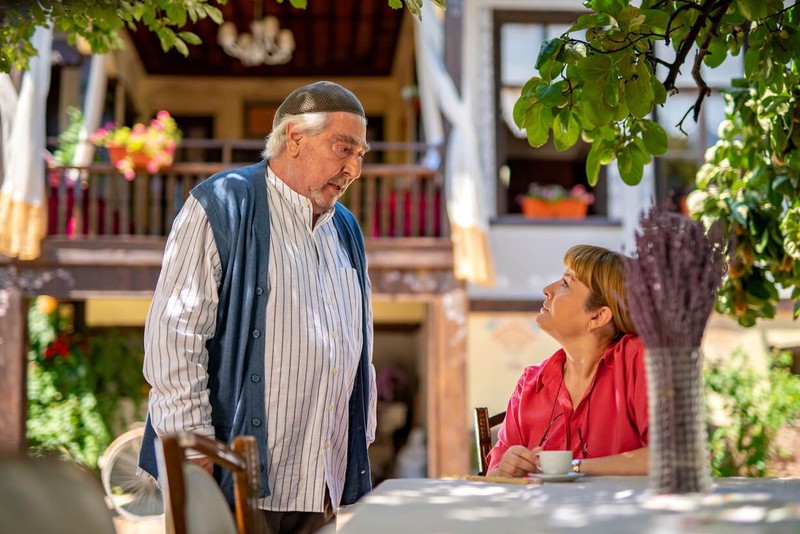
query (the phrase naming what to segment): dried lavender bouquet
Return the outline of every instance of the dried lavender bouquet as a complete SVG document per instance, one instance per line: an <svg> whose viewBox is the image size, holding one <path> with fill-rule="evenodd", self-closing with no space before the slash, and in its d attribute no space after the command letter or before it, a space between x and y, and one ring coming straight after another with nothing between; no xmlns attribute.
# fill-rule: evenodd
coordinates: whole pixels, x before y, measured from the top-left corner
<svg viewBox="0 0 800 534"><path fill-rule="evenodd" d="M698 347L716 299L716 294L726 269L725 256L725 244L719 226L714 226L707 235L702 223L675 213L667 212L653 207L640 218L640 229L635 235L636 255L626 261L626 287L632 318L639 334L647 347Z"/></svg>
<svg viewBox="0 0 800 534"><path fill-rule="evenodd" d="M707 235L702 224L678 214L666 212L653 207L640 220L641 228L636 235L636 255L626 260L626 289L632 318L645 347L650 422L649 435L649 475L651 491L657 494L673 494L706 492L712 489L703 414L702 355L700 344L725 269L724 248L721 232L715 229Z"/></svg>

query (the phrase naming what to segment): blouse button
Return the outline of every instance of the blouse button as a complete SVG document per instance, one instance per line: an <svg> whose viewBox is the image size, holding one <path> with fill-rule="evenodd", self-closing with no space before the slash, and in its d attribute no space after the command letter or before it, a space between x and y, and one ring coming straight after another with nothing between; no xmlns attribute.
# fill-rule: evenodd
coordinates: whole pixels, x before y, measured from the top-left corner
<svg viewBox="0 0 800 534"><path fill-rule="evenodd" d="M253 418L251 421L251 423L254 427L258 427L261 426L262 422L261 420L257 418Z"/></svg>
<svg viewBox="0 0 800 534"><path fill-rule="evenodd" d="M256 287L255 291L256 295L260 296L261 295L263 294L263 289L260 287Z"/></svg>
<svg viewBox="0 0 800 534"><path fill-rule="evenodd" d="M258 339L259 338L261 334L259 330L254 330L253 329L252 336L254 339Z"/></svg>
<svg viewBox="0 0 800 534"><path fill-rule="evenodd" d="M251 380L253 383L257 383L260 382L260 376L257 374L252 374L251 376Z"/></svg>

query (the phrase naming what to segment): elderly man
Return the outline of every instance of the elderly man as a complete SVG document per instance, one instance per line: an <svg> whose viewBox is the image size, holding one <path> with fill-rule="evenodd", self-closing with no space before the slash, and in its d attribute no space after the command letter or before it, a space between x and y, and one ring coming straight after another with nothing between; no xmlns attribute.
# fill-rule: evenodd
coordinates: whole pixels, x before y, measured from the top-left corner
<svg viewBox="0 0 800 534"><path fill-rule="evenodd" d="M251 434L260 443L262 501L270 532L314 532L332 520L339 505L353 503L372 488L366 447L374 439L376 397L372 351L371 285L368 279L362 235L354 216L337 201L360 173L367 149L365 112L354 94L336 83L321 81L294 90L278 108L261 163L218 173L195 187L174 223L166 247L162 269L145 328L144 376L152 386L147 427L139 463L145 470L156 477L155 437L178 431L190 431L228 442L234 435ZM223 473L219 483L231 500L231 477Z"/></svg>

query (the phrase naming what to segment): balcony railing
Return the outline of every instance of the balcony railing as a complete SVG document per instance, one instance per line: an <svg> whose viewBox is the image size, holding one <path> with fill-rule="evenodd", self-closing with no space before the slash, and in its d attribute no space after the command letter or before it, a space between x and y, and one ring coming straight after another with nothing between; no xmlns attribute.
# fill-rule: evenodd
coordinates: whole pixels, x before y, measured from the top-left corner
<svg viewBox="0 0 800 534"><path fill-rule="evenodd" d="M141 172L131 181L126 180L110 163L95 164L85 167L56 167L48 170L48 234L73 238L92 238L102 236L166 236L170 230L172 222L192 188L207 177L222 170L243 165L225 161L211 163L179 162L154 174ZM364 165L361 178L353 183L341 200L357 217L366 238L445 237L450 234L443 206L444 198L441 172L418 164L369 163ZM206 150L206 145L222 152L222 160L230 159L233 149L218 142L206 141L183 146L183 150ZM379 148L396 150L400 145L378 144ZM426 145L403 145L422 150ZM245 150L254 148L240 145L236 149Z"/></svg>

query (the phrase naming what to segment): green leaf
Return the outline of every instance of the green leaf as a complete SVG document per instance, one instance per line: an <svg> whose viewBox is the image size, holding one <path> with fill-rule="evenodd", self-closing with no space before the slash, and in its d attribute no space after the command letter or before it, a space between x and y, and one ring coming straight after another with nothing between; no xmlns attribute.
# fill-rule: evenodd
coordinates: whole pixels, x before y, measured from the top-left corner
<svg viewBox="0 0 800 534"><path fill-rule="evenodd" d="M223 15L220 9L214 6L209 5L204 3L205 12L209 18L218 25L223 23L224 19Z"/></svg>
<svg viewBox="0 0 800 534"><path fill-rule="evenodd" d="M627 5L620 10L615 17L622 31L628 33L640 31L641 26L645 23L646 17L638 7Z"/></svg>
<svg viewBox="0 0 800 534"><path fill-rule="evenodd" d="M602 92L597 92L598 86L593 90L584 89L579 107L582 116L586 118L589 124L596 126L603 126L609 123L613 117L614 113L614 109L606 104L602 97Z"/></svg>
<svg viewBox="0 0 800 534"><path fill-rule="evenodd" d="M569 109L564 109L557 116L553 125L553 137L555 148L560 151L566 150L575 145L579 138L581 129L579 124L574 115Z"/></svg>
<svg viewBox="0 0 800 534"><path fill-rule="evenodd" d="M202 44L201 38L195 34L191 32L185 31L183 32L179 32L178 35L182 40L189 44L194 45L198 45Z"/></svg>
<svg viewBox="0 0 800 534"><path fill-rule="evenodd" d="M735 0L734 5L734 9L738 11L749 20L754 21L767 16L768 13L766 1L762 0Z"/></svg>
<svg viewBox="0 0 800 534"><path fill-rule="evenodd" d="M621 148L617 154L618 169L623 182L629 185L636 185L641 182L643 174L643 165L638 155L635 159L629 147L626 146Z"/></svg>
<svg viewBox="0 0 800 534"><path fill-rule="evenodd" d="M708 53L704 56L703 61L705 65L711 68L715 68L722 64L727 57L727 46L725 42L718 39L716 39L711 41L708 48Z"/></svg>
<svg viewBox="0 0 800 534"><path fill-rule="evenodd" d="M614 109L612 120L616 122L622 121L629 116L629 111L625 94L625 90L626 84L621 79L618 84L619 92L619 101Z"/></svg>
<svg viewBox="0 0 800 534"><path fill-rule="evenodd" d="M564 82L559 80L551 85L541 85L537 87L535 91L536 95L543 105L550 107L559 106L564 99L564 95L562 94Z"/></svg>
<svg viewBox="0 0 800 534"><path fill-rule="evenodd" d="M640 123L642 127L642 140L644 145L651 154L656 155L661 155L667 152L668 146L668 137L663 127L654 121L647 119L642 119Z"/></svg>
<svg viewBox="0 0 800 534"><path fill-rule="evenodd" d="M614 74L613 69L606 81L603 93L603 101L611 107L615 107L619 102L619 98L620 92L619 88L620 82Z"/></svg>
<svg viewBox="0 0 800 534"><path fill-rule="evenodd" d="M593 27L601 27L609 25L610 19L607 14L597 13L582 14L573 24L569 29L568 33L576 32L585 29Z"/></svg>
<svg viewBox="0 0 800 534"><path fill-rule="evenodd" d="M513 110L513 118L516 125L520 128L524 128L525 117L535 100L523 97L520 97L515 103Z"/></svg>
<svg viewBox="0 0 800 534"><path fill-rule="evenodd" d="M599 180L601 143L596 141L592 143L591 148L587 156L586 165L586 171L588 184L591 186L595 186Z"/></svg>
<svg viewBox="0 0 800 534"><path fill-rule="evenodd" d="M550 125L553 118L549 107L544 107L541 103L537 102L527 112L525 118L525 127L528 143L535 148L543 145L548 141Z"/></svg>
<svg viewBox="0 0 800 534"><path fill-rule="evenodd" d="M644 60L640 60L636 68L636 78L626 85L626 100L631 113L635 117L642 118L649 114L652 110L653 104L653 91L650 79L651 75Z"/></svg>
<svg viewBox="0 0 800 534"><path fill-rule="evenodd" d="M669 14L665 11L658 9L646 9L641 12L645 15L646 20L645 23L653 33L664 34L669 23Z"/></svg>
<svg viewBox="0 0 800 534"><path fill-rule="evenodd" d="M535 65L538 70L543 63L555 58L563 46L563 40L559 38L553 38L555 39L548 40L543 43L540 49Z"/></svg>
<svg viewBox="0 0 800 534"><path fill-rule="evenodd" d="M611 58L605 55L599 55L595 54L589 56L578 62L577 67L580 76L587 84L591 82L604 83L609 76L611 68Z"/></svg>
<svg viewBox="0 0 800 534"><path fill-rule="evenodd" d="M600 13L605 13L614 17L628 4L627 0L587 0L586 6Z"/></svg>
<svg viewBox="0 0 800 534"><path fill-rule="evenodd" d="M666 89L662 82L658 80L655 76L651 76L650 82L651 88L653 92L653 100L654 104L658 105L665 104L667 96Z"/></svg>
<svg viewBox="0 0 800 534"><path fill-rule="evenodd" d="M524 97L531 96L529 95L533 94L538 86L544 84L548 84L541 78L536 76L529 79L525 84L522 89L521 94Z"/></svg>

